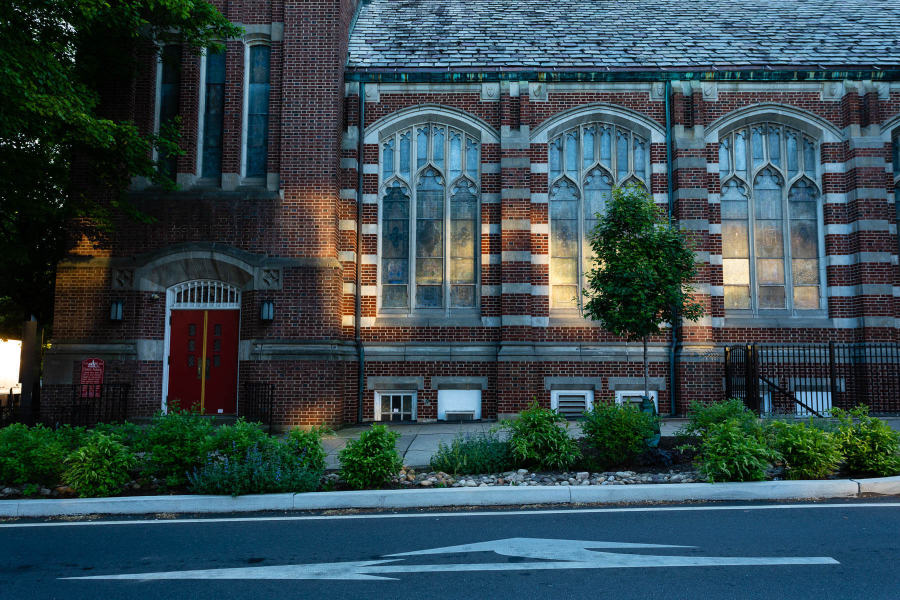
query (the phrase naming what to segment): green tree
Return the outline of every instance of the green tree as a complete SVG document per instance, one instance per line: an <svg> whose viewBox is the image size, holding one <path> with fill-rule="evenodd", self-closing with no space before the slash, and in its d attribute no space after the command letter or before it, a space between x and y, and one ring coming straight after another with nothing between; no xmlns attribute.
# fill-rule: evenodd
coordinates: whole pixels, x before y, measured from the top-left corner
<svg viewBox="0 0 900 600"><path fill-rule="evenodd" d="M114 117L117 113L104 104L104 93L126 91L137 73L153 64L160 42L176 34L180 43L196 52L242 32L205 0L6 0L0 3L0 182L0 310L18 313L13 319L34 315L43 323L51 320L56 265L65 255L67 224L76 218L89 241L98 242L120 217L143 218L128 202L125 193L132 176L141 176L170 189L175 186L159 174L152 149L179 155L177 127L166 127L158 134L142 134L133 122Z"/></svg>
<svg viewBox="0 0 900 600"><path fill-rule="evenodd" d="M684 231L671 225L646 191L635 186L614 189L604 214L598 214L598 223L589 236L592 253L592 268L587 274L584 313L593 320L601 322L605 329L628 340L643 342L643 367L645 394L649 394L647 346L649 336L661 333L661 326L666 323L675 324L679 317L692 321L698 320L703 314L703 306L692 297L693 289L690 283L697 273L693 244Z"/></svg>

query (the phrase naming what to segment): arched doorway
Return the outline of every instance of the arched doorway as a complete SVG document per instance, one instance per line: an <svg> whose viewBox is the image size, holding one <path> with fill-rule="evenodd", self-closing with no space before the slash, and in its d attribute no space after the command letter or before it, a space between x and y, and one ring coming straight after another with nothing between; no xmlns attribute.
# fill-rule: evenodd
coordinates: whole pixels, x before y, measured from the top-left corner
<svg viewBox="0 0 900 600"><path fill-rule="evenodd" d="M221 281L197 280L178 284L167 289L166 318L166 344L167 356L164 365L164 406L168 407L176 399L182 409L198 405L204 414L237 414L239 328L241 291L235 286Z"/></svg>

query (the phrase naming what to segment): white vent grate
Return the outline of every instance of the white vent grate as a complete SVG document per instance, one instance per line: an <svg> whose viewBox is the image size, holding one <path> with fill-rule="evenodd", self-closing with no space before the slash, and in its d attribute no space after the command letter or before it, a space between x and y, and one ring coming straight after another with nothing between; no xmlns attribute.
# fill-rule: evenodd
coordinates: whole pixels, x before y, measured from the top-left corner
<svg viewBox="0 0 900 600"><path fill-rule="evenodd" d="M445 416L445 421L472 421L475 419L475 415L474 411L446 411Z"/></svg>
<svg viewBox="0 0 900 600"><path fill-rule="evenodd" d="M568 419L576 419L581 417L583 412L587 410L587 397L582 394L560 394L558 397L558 412Z"/></svg>
<svg viewBox="0 0 900 600"><path fill-rule="evenodd" d="M170 288L172 295L172 308L189 309L209 309L240 308L240 291L237 287L227 283L216 281L193 281L176 285Z"/></svg>

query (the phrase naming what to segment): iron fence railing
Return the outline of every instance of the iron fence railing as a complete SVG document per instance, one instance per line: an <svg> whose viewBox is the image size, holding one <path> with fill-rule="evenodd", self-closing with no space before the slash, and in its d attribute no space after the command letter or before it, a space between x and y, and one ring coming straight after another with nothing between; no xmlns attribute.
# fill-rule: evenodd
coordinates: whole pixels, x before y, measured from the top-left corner
<svg viewBox="0 0 900 600"><path fill-rule="evenodd" d="M75 384L71 386L69 401L49 406L40 411L40 421L46 425L56 427L63 425L80 426L94 426L100 423L111 423L124 422L128 415L128 399L130 391L130 383L111 383L109 384Z"/></svg>
<svg viewBox="0 0 900 600"><path fill-rule="evenodd" d="M241 391L239 399L239 416L243 417L250 422L257 422L267 425L271 430L273 408L275 392L275 385L270 383L244 382L241 387Z"/></svg>
<svg viewBox="0 0 900 600"><path fill-rule="evenodd" d="M741 399L752 410L759 413L789 413L799 415L822 415L834 407L849 408L861 404L868 405L873 412L883 413L900 412L900 344L840 344L832 342L826 345L782 345L754 344L730 346L725 349L725 377L726 397Z"/></svg>

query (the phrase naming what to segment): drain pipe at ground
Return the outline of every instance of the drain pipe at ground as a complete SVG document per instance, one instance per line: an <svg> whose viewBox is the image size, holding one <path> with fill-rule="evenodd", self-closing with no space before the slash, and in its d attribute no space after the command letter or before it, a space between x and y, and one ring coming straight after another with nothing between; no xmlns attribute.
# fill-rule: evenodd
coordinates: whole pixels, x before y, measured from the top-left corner
<svg viewBox="0 0 900 600"><path fill-rule="evenodd" d="M671 97L672 91L671 80L666 80L665 85L666 142L667 172L668 212L668 218L670 225L675 222L674 209L674 170L672 145L673 141L672 130ZM670 416L676 416L676 407L677 389L676 374L677 370L676 359L678 336L678 325L677 320L671 324L671 342L669 354L670 410Z"/></svg>
<svg viewBox="0 0 900 600"><path fill-rule="evenodd" d="M357 423L363 423L364 368L364 347L361 335L361 270L362 238L361 231L363 208L363 175L364 153L365 90L365 82L360 81L358 92L359 105L358 112L358 147L357 166L358 180L356 200L357 206L356 231L356 262L355 285L355 338L358 354L358 374Z"/></svg>

